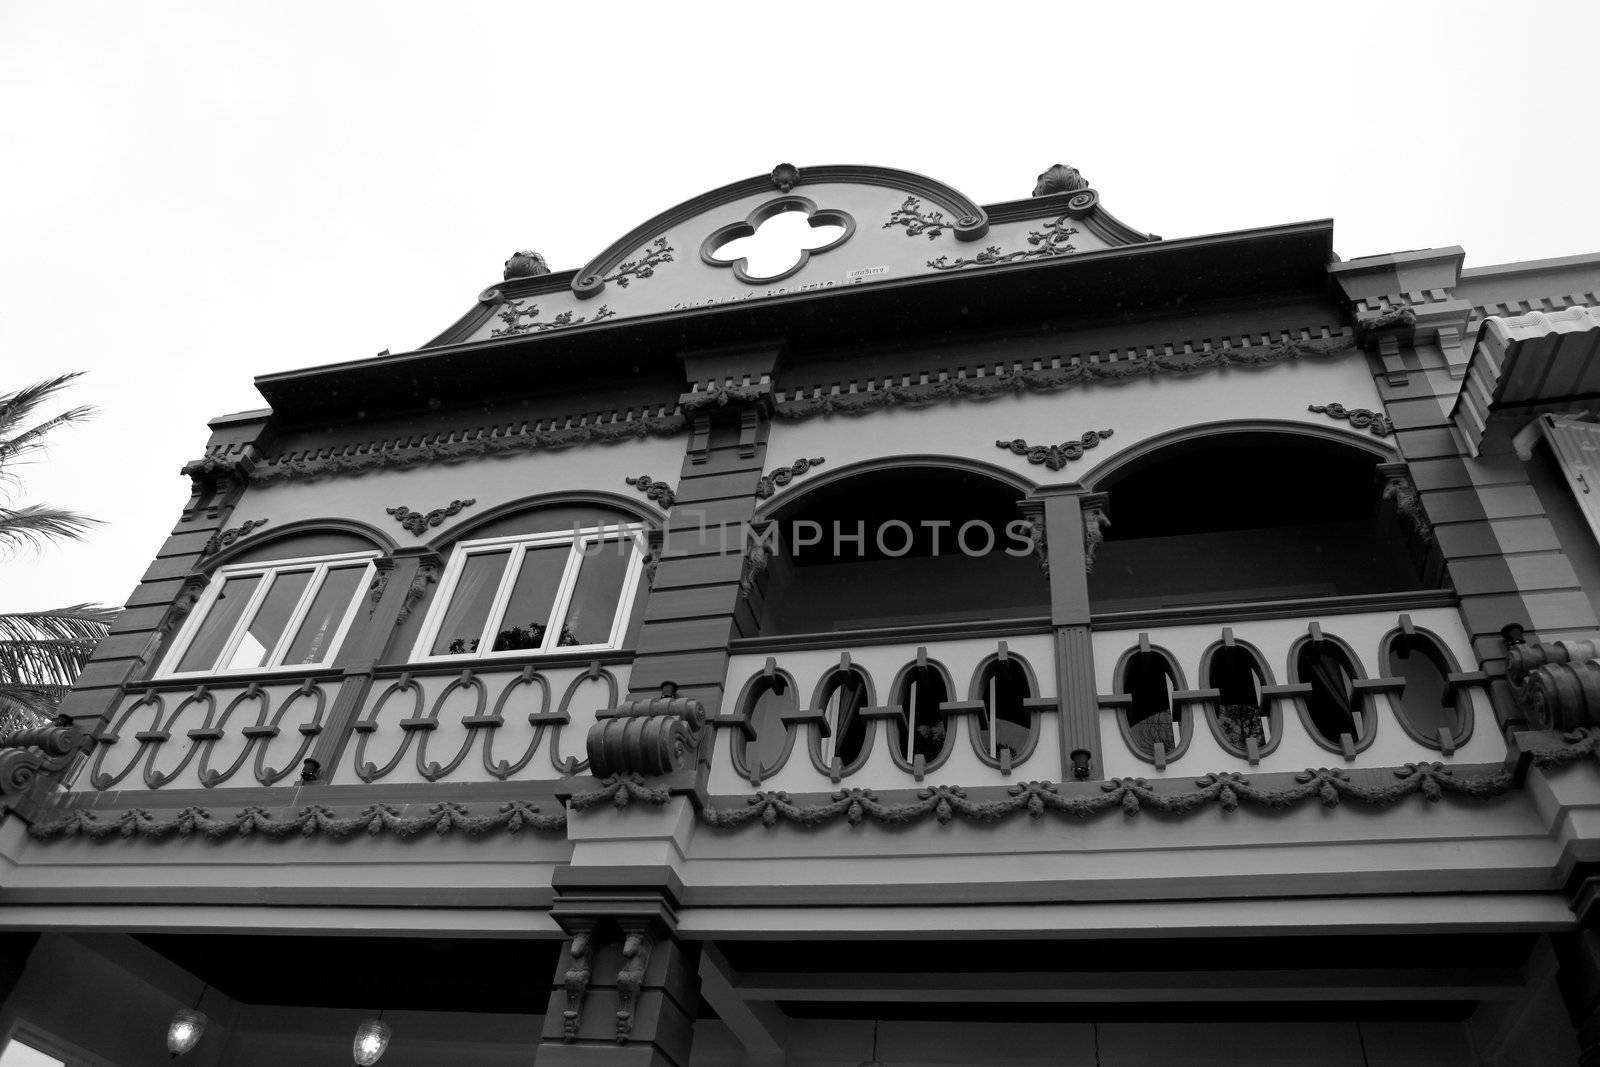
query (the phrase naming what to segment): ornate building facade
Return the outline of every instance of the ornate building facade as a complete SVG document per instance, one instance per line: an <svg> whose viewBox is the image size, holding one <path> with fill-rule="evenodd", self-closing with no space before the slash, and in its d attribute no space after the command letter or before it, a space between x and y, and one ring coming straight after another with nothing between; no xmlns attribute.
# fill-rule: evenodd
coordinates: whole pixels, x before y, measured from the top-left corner
<svg viewBox="0 0 1600 1067"><path fill-rule="evenodd" d="M1599 1060L1600 556L1593 407L1600 390L1600 256L1467 269L1459 247L1339 261L1327 220L1170 241L1122 225L1077 170L1051 167L1028 198L982 206L941 182L893 169L785 166L689 200L634 227L577 271L519 252L468 314L421 350L257 378L269 408L215 419L183 513L54 726L0 739L1 1065L167 1063L169 1037L191 1064L520 1064L758 1065L1545 1064Z"/></svg>

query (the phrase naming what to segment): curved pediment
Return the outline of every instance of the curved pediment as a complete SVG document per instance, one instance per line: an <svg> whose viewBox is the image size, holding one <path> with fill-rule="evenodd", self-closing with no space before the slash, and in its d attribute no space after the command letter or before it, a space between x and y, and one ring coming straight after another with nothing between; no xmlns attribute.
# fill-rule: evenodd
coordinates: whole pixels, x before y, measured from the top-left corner
<svg viewBox="0 0 1600 1067"><path fill-rule="evenodd" d="M909 171L852 164L798 168L783 163L770 173L716 188L649 218L615 241L577 271L549 273L535 253L519 253L507 263L507 280L480 295L480 307L435 341L437 345L505 338L586 326L613 319L656 315L930 275L1040 261L1153 240L1102 212L1098 195L1075 169L1058 164L1041 174L1032 197L984 207L945 183Z"/></svg>

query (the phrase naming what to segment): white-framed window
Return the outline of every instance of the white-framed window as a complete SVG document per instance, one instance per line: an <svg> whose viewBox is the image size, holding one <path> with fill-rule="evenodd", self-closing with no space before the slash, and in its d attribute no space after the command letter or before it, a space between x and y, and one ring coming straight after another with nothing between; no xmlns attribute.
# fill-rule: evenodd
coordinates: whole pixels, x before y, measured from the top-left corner
<svg viewBox="0 0 1600 1067"><path fill-rule="evenodd" d="M201 676L275 670L287 671L329 665L341 645L359 608L362 592L370 587L376 551L225 566L216 571L163 664L164 677Z"/></svg>
<svg viewBox="0 0 1600 1067"><path fill-rule="evenodd" d="M604 650L619 647L626 630L629 612L644 567L643 525L611 524L602 526L463 542L456 547L445 570L413 654L413 660L490 657L520 654Z"/></svg>
<svg viewBox="0 0 1600 1067"><path fill-rule="evenodd" d="M0 1067L114 1067L111 1063L18 1018L14 1023L8 1035L0 1044Z"/></svg>

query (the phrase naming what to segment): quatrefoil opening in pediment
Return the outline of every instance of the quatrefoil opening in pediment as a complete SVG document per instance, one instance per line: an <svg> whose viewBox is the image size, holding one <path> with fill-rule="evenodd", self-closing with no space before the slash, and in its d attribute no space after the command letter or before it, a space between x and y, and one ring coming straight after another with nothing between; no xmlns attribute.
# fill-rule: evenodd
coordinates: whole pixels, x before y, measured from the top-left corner
<svg viewBox="0 0 1600 1067"><path fill-rule="evenodd" d="M761 204L742 221L723 226L708 236L700 247L702 261L713 267L731 268L738 280L750 284L763 284L787 278L804 267L811 256L824 253L846 242L856 230L853 217L841 209L820 209L807 197L785 196Z"/></svg>

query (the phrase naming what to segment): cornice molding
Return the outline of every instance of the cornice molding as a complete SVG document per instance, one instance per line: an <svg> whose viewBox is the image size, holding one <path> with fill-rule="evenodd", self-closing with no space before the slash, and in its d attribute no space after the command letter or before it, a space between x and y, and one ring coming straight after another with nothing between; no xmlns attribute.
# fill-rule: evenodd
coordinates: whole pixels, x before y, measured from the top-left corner
<svg viewBox="0 0 1600 1067"><path fill-rule="evenodd" d="M955 400L985 400L1029 392L1048 393L1095 382L1115 382L1172 375L1188 375L1228 368L1254 369L1307 358L1332 358L1356 348L1348 335L1307 339L1281 339L1270 344L1206 346L1200 351L1147 350L1115 359L1074 356L1059 360L1059 367L996 367L993 373L967 376L940 376L939 380L910 381L910 376L900 376L900 380L870 381L852 391L823 393L821 389L781 390L776 394L775 417L792 421L832 414L857 415L888 407L920 408Z"/></svg>

